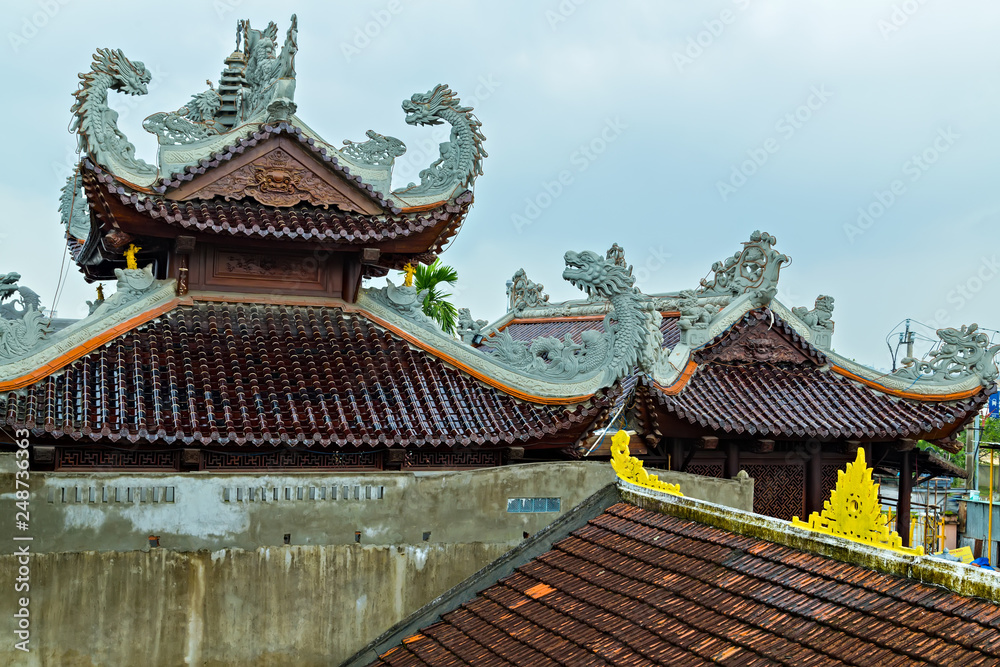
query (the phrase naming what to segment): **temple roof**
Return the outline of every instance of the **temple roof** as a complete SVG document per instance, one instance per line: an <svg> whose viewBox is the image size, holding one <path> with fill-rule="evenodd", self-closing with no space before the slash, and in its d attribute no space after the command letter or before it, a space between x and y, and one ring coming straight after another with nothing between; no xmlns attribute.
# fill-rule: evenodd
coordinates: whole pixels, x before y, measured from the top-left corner
<svg viewBox="0 0 1000 667"><path fill-rule="evenodd" d="M0 394L0 414L10 427L32 429L41 439L242 446L295 443L316 447L381 448L391 445L426 446L490 446L543 444L547 447L570 447L615 393L569 407L525 403L448 366L371 322L364 314L333 307L200 302L176 307L162 316L125 333L20 392Z"/></svg>
<svg viewBox="0 0 1000 667"><path fill-rule="evenodd" d="M623 499L578 508L578 513L492 565L394 627L348 661L347 665L502 665L773 664L824 665L995 664L1000 658L1000 591L991 572L921 556L902 555L800 530L786 523L688 499L656 501L628 492ZM973 590L989 600L969 596Z"/></svg>
<svg viewBox="0 0 1000 667"><path fill-rule="evenodd" d="M108 106L109 92L144 95L151 77L142 62L129 60L121 50L97 49L90 71L81 74L71 121L83 156L78 173L71 176L63 190L60 208L69 243L89 280L111 279L112 268L120 268L122 247L137 238L170 239L181 233L210 237L324 242L330 251L360 249L362 243L386 252L374 275L413 261L430 261L462 225L485 154L480 121L445 84L402 101L406 124L420 126L447 123L452 129L449 140L440 144L440 157L420 172L420 182L392 189L393 161L407 151L402 141L368 130L365 141L346 141L339 147L329 143L295 114L297 19L293 14L283 45L279 45L277 25L270 23L265 30L252 29L247 21L239 21L236 51L226 58L222 80L174 111L154 113L143 121L143 128L157 136L159 145L155 164L142 160L117 123L117 113ZM156 242L143 244L147 258L169 264L166 245L155 249ZM405 246L381 248L406 238Z"/></svg>

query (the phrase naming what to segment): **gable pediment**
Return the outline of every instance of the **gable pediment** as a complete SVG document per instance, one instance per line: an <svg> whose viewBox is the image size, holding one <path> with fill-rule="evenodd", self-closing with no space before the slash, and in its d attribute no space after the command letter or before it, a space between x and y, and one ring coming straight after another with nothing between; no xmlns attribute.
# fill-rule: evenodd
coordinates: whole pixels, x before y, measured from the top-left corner
<svg viewBox="0 0 1000 667"><path fill-rule="evenodd" d="M699 363L714 362L729 364L768 363L784 363L820 365L820 360L811 353L817 352L806 343L797 341L794 332L784 331L787 327L779 320L771 321L761 319L751 323L744 323L733 328L724 339L698 353Z"/></svg>
<svg viewBox="0 0 1000 667"><path fill-rule="evenodd" d="M220 197L230 200L252 199L263 205L282 208L304 203L327 208L332 206L342 211L370 215L384 213L383 209L367 191L362 190L328 165L319 161L305 149L284 137L276 137L266 141L248 151L205 172L191 181L165 193L167 199L176 201L205 200Z"/></svg>

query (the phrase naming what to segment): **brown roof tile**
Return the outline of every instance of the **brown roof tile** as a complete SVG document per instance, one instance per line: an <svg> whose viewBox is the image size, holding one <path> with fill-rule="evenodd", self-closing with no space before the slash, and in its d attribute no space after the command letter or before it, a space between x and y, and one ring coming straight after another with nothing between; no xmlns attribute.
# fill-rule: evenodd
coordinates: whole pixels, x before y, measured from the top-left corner
<svg viewBox="0 0 1000 667"><path fill-rule="evenodd" d="M561 665L614 664L839 665L1000 664L1000 633L988 624L1000 607L940 589L663 514L618 503L454 612L402 647L435 666L455 664L452 660L486 650L519 665L548 664L543 655L560 657ZM375 664L417 664L398 662L399 647L381 657ZM435 638L448 636L446 654Z"/></svg>
<svg viewBox="0 0 1000 667"><path fill-rule="evenodd" d="M205 303L180 307L142 327L125 334L22 392L0 396L0 415L9 426L32 429L40 436L78 440L246 445L289 442L326 447L376 448L391 445L492 445L573 442L615 395L599 395L591 404L566 407L538 405L519 401L450 367L373 324L363 316L332 308L247 304Z"/></svg>

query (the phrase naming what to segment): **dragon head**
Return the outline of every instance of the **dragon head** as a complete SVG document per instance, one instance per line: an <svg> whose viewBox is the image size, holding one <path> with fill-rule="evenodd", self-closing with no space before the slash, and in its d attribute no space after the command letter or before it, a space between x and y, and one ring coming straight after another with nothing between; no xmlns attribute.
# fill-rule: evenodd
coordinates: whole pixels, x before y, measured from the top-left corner
<svg viewBox="0 0 1000 667"><path fill-rule="evenodd" d="M625 267L618 266L595 253L590 251L584 251L580 253L569 251L563 256L567 267L563 273L563 278L578 288L583 290L590 296L595 295L606 298L632 290L635 279Z"/></svg>
<svg viewBox="0 0 1000 667"><path fill-rule="evenodd" d="M8 298L18 291L17 281L19 281L21 277L19 273L13 272L0 275L0 301L6 300Z"/></svg>
<svg viewBox="0 0 1000 667"><path fill-rule="evenodd" d="M114 78L109 88L114 91L132 95L143 95L148 93L147 85L152 77L142 62L129 60L120 49L115 50L107 49L97 49L92 67L93 71L108 73Z"/></svg>
<svg viewBox="0 0 1000 667"><path fill-rule="evenodd" d="M443 122L439 115L443 109L449 108L459 113L471 112L471 108L461 107L458 99L453 91L446 84L440 84L426 94L413 94L410 99L402 101L402 107L406 114L405 123L413 125L436 125Z"/></svg>
<svg viewBox="0 0 1000 667"><path fill-rule="evenodd" d="M814 308L819 311L823 311L827 313L833 313L835 298L827 295L819 295L815 302Z"/></svg>

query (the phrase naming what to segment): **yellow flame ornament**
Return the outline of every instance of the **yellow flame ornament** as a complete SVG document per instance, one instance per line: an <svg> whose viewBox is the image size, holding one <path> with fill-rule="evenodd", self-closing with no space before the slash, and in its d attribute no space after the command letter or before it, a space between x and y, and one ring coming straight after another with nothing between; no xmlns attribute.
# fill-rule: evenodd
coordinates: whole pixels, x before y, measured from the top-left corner
<svg viewBox="0 0 1000 667"><path fill-rule="evenodd" d="M793 516L792 525L821 533L845 538L853 541L910 555L924 555L923 547L909 548L903 547L899 535L894 531L889 530L887 517L882 511L878 496L879 485L873 482L872 469L867 467L863 448L859 448L855 462L847 464L846 470L838 471L838 481L828 500L824 502L823 512L813 512L806 523Z"/></svg>
<svg viewBox="0 0 1000 667"><path fill-rule="evenodd" d="M678 485L660 481L657 475L650 475L643 467L643 463L635 457L630 455L628 444L630 439L625 430L620 430L612 437L611 458L612 466L619 478L632 484L671 495L678 496L683 496Z"/></svg>

